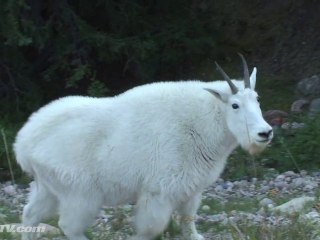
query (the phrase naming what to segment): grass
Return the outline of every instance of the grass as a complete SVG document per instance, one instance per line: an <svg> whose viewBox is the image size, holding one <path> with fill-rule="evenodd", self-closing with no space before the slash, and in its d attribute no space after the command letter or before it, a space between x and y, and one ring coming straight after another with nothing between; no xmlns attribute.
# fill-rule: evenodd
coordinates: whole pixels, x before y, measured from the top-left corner
<svg viewBox="0 0 320 240"><path fill-rule="evenodd" d="M12 148L12 146L16 134L21 125L4 118L0 119L0 129L1 133L0 144L0 182L5 181L12 180L10 181L15 182L15 178L19 178L22 176L22 172L15 160Z"/></svg>
<svg viewBox="0 0 320 240"><path fill-rule="evenodd" d="M294 239L309 240L316 236L320 236L318 229L319 225L306 222L301 222L299 219L299 215L294 215L292 216L287 216L286 220L287 224L280 224L275 223L274 225L270 224L266 219L258 224L254 224L246 219L242 219L236 222L230 220L230 218L225 222L220 222L213 224L212 223L203 221L198 224L198 229L202 232L212 232L219 236L225 236L226 233L234 239L266 240L279 240ZM205 199L202 204L210 206L210 212L206 212L207 215L225 212L228 216L232 216L232 210L255 213L259 209L259 205L257 201L251 198L246 198L242 199L234 198L223 204L217 200L213 199ZM275 197L274 200L278 205L288 201L291 197L283 198ZM306 212L311 209L312 205L307 205L305 211ZM200 215L205 212L200 211Z"/></svg>
<svg viewBox="0 0 320 240"><path fill-rule="evenodd" d="M10 155L8 146L7 141L6 135L4 129L1 129L1 133L3 141L5 153L6 155L8 166L11 178L12 185L13 184L15 184L15 180L13 172L12 164Z"/></svg>
<svg viewBox="0 0 320 240"><path fill-rule="evenodd" d="M205 211L200 209L198 212L200 216L209 216L224 213L228 217L226 221L217 221L215 222L203 220L197 222L197 227L199 231L207 236L215 236L215 239L228 239L226 236L232 237L233 239L268 240L286 240L297 239L306 240L315 239L316 236L320 236L319 225L308 222L301 222L299 216L300 215L282 216L276 214L266 213L266 217L274 216L274 218L279 220L283 219L286 223L282 224L276 222L272 225L266 218L258 224L253 224L253 222L245 218L234 221L229 218L235 215L233 211L248 213L256 213L260 208L258 200L251 198L239 198L233 197L222 203L221 201L207 197L202 202L202 206L206 205L211 208ZM108 239L113 240L126 239L126 236L131 235L135 232L128 220L128 216L132 216L134 210L126 208L104 208L105 214L112 216L106 223L99 227L99 231L96 230L97 225L90 227L86 232L86 236L92 240L99 240ZM159 240L180 239L181 230L177 220L173 217L164 233L155 240ZM7 217L0 219L0 224L4 224L20 222L19 216L12 212L9 206L1 202L0 213ZM270 196L277 205L286 202L294 196L285 196ZM7 240L16 240L21 238L15 234L5 232L0 234L0 239ZM57 217L46 222L46 223L57 227ZM307 205L303 212L308 213L314 205ZM55 236L47 234L43 236L51 239ZM316 197L320 196L320 190L317 190Z"/></svg>
<svg viewBox="0 0 320 240"><path fill-rule="evenodd" d="M16 223L20 222L20 220L19 216L11 212L11 211L10 207L5 204L4 202L0 202L0 214L6 217L0 218L0 225L2 225L12 223ZM0 232L0 239L7 240L12 240L17 239L17 236L9 232Z"/></svg>

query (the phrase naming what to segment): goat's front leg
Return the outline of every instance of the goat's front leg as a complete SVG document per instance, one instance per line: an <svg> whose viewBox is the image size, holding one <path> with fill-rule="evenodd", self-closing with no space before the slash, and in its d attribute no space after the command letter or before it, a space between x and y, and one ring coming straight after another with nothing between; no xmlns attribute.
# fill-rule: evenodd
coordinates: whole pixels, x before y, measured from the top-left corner
<svg viewBox="0 0 320 240"><path fill-rule="evenodd" d="M204 238L202 235L198 234L195 224L195 219L197 210L201 202L201 193L198 193L187 201L182 204L181 205L178 209L178 213L180 214L182 232L184 239L189 240L204 240Z"/></svg>

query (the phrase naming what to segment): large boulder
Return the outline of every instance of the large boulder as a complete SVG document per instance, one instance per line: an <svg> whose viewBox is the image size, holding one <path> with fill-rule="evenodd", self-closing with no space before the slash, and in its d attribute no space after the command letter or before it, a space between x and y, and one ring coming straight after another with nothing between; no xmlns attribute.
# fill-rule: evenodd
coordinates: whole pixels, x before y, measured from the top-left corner
<svg viewBox="0 0 320 240"><path fill-rule="evenodd" d="M273 208L271 210L274 212L282 213L287 214L292 214L301 212L306 205L307 204L315 201L315 197L310 197L305 196L301 197L295 198L283 204Z"/></svg>
<svg viewBox="0 0 320 240"><path fill-rule="evenodd" d="M280 126L284 123L287 122L288 118L288 113L280 110L269 110L265 112L264 112L263 116L266 121L272 126Z"/></svg>
<svg viewBox="0 0 320 240"><path fill-rule="evenodd" d="M304 98L311 99L320 97L320 75L313 75L312 77L303 79L299 81L297 86L296 90L299 95Z"/></svg>
<svg viewBox="0 0 320 240"><path fill-rule="evenodd" d="M291 112L296 113L306 112L307 110L308 105L309 107L310 101L304 99L300 99L295 101L294 101L291 106Z"/></svg>
<svg viewBox="0 0 320 240"><path fill-rule="evenodd" d="M317 99L312 100L309 107L309 117L313 117L317 115L318 114L320 114L320 98L315 98Z"/></svg>

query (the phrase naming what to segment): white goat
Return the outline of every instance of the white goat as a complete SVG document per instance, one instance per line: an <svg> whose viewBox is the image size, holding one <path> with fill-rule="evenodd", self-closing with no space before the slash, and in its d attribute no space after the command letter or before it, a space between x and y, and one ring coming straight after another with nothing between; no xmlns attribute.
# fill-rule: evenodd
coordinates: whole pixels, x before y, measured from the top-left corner
<svg viewBox="0 0 320 240"><path fill-rule="evenodd" d="M164 82L139 86L113 98L67 97L54 101L33 114L18 134L14 146L17 159L23 170L34 176L35 183L31 190L29 202L23 209L23 224L27 226L36 226L43 219L58 213L60 227L70 240L85 240L84 231L95 218L103 204L113 206L125 203L136 203L137 209L135 219L136 235L129 239L136 240L149 240L154 238L164 230L174 210L181 214L181 226L184 239L199 240L205 239L196 231L194 218L201 199L201 192L217 179L225 166L227 157L239 144L252 155L263 150L272 138L272 129L263 119L255 91L256 67L250 76L245 60L241 54L244 67L244 81L230 80L221 68L217 65L227 81L219 81L207 83L198 81ZM34 235L28 234L23 235L22 240L33 239Z"/></svg>

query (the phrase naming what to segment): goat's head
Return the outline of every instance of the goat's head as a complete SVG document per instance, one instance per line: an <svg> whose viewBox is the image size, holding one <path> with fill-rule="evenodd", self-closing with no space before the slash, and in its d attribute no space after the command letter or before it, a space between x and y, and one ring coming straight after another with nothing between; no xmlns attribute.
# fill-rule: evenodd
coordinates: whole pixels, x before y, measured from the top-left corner
<svg viewBox="0 0 320 240"><path fill-rule="evenodd" d="M263 118L259 104L258 95L254 90L256 81L256 68L254 68L250 77L246 61L243 56L239 54L242 60L244 69L244 87L239 88L232 82L228 75L224 72L220 66L216 63L218 69L224 77L227 82L231 90L226 92L222 90L205 89L214 95L225 104L225 112L227 125L230 131L237 140L240 145L251 154L255 154L264 150L273 137L273 133L272 128Z"/></svg>

